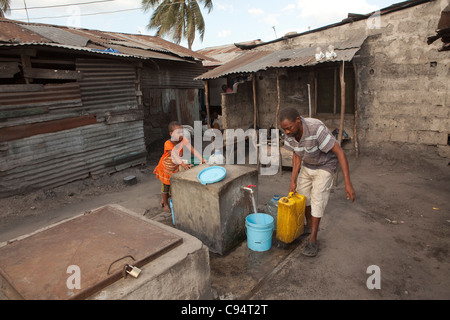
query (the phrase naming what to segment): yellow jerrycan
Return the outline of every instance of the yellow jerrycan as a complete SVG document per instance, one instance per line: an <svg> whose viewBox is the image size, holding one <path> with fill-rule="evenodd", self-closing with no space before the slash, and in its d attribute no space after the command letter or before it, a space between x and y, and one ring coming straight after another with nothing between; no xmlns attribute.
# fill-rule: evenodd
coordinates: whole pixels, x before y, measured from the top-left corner
<svg viewBox="0 0 450 320"><path fill-rule="evenodd" d="M278 204L277 223L277 227L276 238L284 243L288 244L294 241L297 237L303 233L304 229L304 221L305 213L306 197L297 193L291 192L287 197L283 197L279 200Z"/></svg>

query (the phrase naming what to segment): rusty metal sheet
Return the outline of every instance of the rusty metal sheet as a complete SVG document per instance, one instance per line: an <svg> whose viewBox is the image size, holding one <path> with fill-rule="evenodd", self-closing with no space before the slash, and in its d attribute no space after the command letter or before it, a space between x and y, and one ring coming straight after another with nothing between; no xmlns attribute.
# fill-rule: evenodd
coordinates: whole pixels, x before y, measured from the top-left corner
<svg viewBox="0 0 450 320"><path fill-rule="evenodd" d="M76 117L63 118L63 119L27 124L17 126L0 128L0 142L3 142L20 139L33 136L41 134L56 132L76 128L93 124L97 124L97 119L95 115L87 115L83 115Z"/></svg>
<svg viewBox="0 0 450 320"><path fill-rule="evenodd" d="M248 51L250 52L245 52L240 55L235 59L207 72L202 75L194 79L201 80L216 79L230 74L241 73L248 73L255 72L261 70L260 65L254 66L255 62L273 53L270 51Z"/></svg>
<svg viewBox="0 0 450 320"><path fill-rule="evenodd" d="M0 274L9 284L21 298L37 300L83 299L123 277L123 267L128 264L140 267L182 243L182 238L121 210L112 206L105 206L94 211L61 223L25 238L10 243L0 249ZM68 288L67 281L74 271L68 271L69 266L79 266L81 278L81 289ZM123 257L127 257L114 263L113 262Z"/></svg>
<svg viewBox="0 0 450 320"><path fill-rule="evenodd" d="M350 61L366 39L368 35L354 35L343 41L331 43L335 49L336 57L330 60L323 59L317 62L315 58L316 49L320 47L323 52L327 51L328 44L321 43L311 44L291 49L266 51L261 51L251 50L242 54L237 58L203 74L195 79L206 80L220 78L232 74L240 74L251 73L264 70L271 68L283 68L305 66L310 66L325 62L342 61Z"/></svg>

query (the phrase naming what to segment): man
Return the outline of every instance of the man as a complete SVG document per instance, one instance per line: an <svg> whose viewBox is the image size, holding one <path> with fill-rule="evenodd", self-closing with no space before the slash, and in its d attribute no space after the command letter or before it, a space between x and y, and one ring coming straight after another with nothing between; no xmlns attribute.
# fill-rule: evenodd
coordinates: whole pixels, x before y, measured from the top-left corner
<svg viewBox="0 0 450 320"><path fill-rule="evenodd" d="M333 179L333 176L339 163L343 173L345 184L345 190L348 200L355 201L355 192L351 182L349 171L348 162L344 152L328 129L320 120L311 118L303 118L295 108L286 108L280 111L279 119L281 127L286 134L284 147L287 149L293 151L293 166L289 191L298 193L306 196L306 207L305 211L306 223L305 233L311 233L308 242L302 253L307 256L315 256L318 251L317 235L319 224L327 204Z"/></svg>

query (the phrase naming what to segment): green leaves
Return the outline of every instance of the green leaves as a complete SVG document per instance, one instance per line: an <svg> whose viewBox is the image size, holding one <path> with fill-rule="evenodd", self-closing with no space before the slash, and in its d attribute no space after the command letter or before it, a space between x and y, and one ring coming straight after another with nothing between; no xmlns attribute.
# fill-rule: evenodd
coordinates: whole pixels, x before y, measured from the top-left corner
<svg viewBox="0 0 450 320"><path fill-rule="evenodd" d="M144 11L155 9L147 26L148 29L156 29L156 36L163 37L168 37L178 44L184 39L187 40L189 49L191 49L197 32L198 32L202 41L205 33L205 24L201 10L200 5L209 13L213 8L212 0L142 0L142 6Z"/></svg>

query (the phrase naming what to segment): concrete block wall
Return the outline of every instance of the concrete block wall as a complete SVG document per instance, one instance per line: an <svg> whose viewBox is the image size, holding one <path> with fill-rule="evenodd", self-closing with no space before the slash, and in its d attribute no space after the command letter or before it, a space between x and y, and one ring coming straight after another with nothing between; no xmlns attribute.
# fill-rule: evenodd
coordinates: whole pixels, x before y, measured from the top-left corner
<svg viewBox="0 0 450 320"><path fill-rule="evenodd" d="M449 113L450 101L449 96L450 52L438 52L442 44L438 42L428 46L426 42L428 36L434 35L440 15L442 1L434 1L422 5L392 13L381 17L381 24L380 33L368 38L367 44L361 51L361 57L359 74L363 88L360 94L361 110L359 121L361 132L360 138L368 146L384 143L389 141L417 145L431 145L443 150L450 148L447 144L448 136L450 130Z"/></svg>
<svg viewBox="0 0 450 320"><path fill-rule="evenodd" d="M448 143L450 131L450 51L438 51L443 43L439 40L428 46L427 37L435 35L442 9L448 4L448 0L437 0L387 14L381 15L377 25L368 27L368 19L350 23L259 47L258 50L287 49L349 39L354 35L364 33L369 35L354 59L357 69L357 88L358 114L357 123L359 144L361 148L379 147L390 142L412 145L436 147L436 152L443 157L450 158L450 147ZM264 76L262 80L257 78L258 104L260 115L260 123L262 127L269 127L275 114L277 102L275 72L270 70L257 73ZM298 104L300 111L306 114L308 102L304 92L309 75L307 69L303 68L303 77L293 76L293 68L287 68L287 79L281 78L282 96L281 108L297 103L286 99L291 93L304 95L306 99ZM346 116L344 129L352 136L354 122L350 114ZM322 120L321 115L317 117L325 122L329 128L335 126L337 118L327 117Z"/></svg>
<svg viewBox="0 0 450 320"><path fill-rule="evenodd" d="M246 129L254 123L253 112L253 100L252 83L253 82L249 81L238 84L236 93L230 94L222 94L222 108L223 124L224 128L241 128Z"/></svg>

